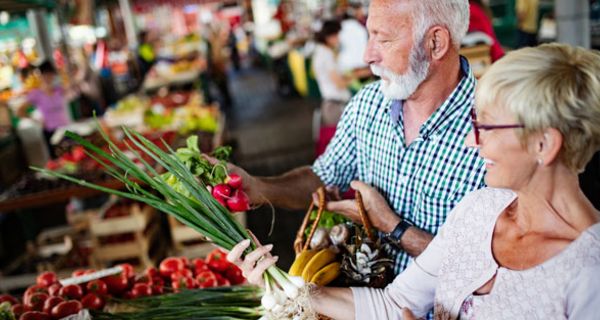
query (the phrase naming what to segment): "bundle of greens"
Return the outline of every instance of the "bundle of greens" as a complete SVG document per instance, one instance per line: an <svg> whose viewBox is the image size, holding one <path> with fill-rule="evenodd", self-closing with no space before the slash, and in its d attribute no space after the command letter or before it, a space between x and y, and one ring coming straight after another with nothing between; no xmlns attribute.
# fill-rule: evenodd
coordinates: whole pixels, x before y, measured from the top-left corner
<svg viewBox="0 0 600 320"><path fill-rule="evenodd" d="M128 153L132 154L142 163L141 168L112 142L105 132L100 130L108 146L108 152L89 142L75 133L69 132L65 135L85 147L87 154L105 168L106 172L126 186L126 190L111 189L58 172L37 168L32 168L47 175L71 181L80 185L144 203L173 216L178 220L203 235L222 248L230 250L238 243L246 239L252 240L248 232L233 216L228 208L231 198L225 204L214 196L216 190L225 189L216 187L223 184L221 180L225 175L224 181L238 188L235 192L241 191L241 179L227 179L226 166L222 162L214 166L207 165L201 154L194 139L189 139L187 148L174 151L163 141L165 151L138 133L123 127L126 138L124 142ZM266 292L262 300L265 309L279 312L285 301L293 301L308 290L300 277L292 277L275 266L271 266L264 275ZM160 171L143 159L148 157L154 160L165 171ZM214 156L223 159L231 150L221 149ZM256 248L256 243L252 242L246 253ZM231 197L231 188L230 195L220 194L217 197Z"/></svg>

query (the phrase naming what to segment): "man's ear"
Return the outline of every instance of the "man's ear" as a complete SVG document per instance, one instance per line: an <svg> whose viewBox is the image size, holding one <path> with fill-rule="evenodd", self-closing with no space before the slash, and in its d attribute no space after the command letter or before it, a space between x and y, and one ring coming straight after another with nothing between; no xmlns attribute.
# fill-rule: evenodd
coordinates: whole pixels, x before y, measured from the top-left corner
<svg viewBox="0 0 600 320"><path fill-rule="evenodd" d="M427 46L426 48L431 56L432 60L441 60L446 54L450 49L452 45L451 38L448 30L440 26L433 26L427 33Z"/></svg>

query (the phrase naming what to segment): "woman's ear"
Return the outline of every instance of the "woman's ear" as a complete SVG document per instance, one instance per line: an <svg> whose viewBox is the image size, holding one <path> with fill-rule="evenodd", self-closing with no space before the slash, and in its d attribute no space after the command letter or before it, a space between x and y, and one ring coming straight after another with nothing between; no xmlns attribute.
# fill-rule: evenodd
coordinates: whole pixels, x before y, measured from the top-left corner
<svg viewBox="0 0 600 320"><path fill-rule="evenodd" d="M447 29L439 26L433 26L429 31L427 35L427 42L428 50L431 56L432 60L441 60L446 54L450 49L452 45L450 35Z"/></svg>
<svg viewBox="0 0 600 320"><path fill-rule="evenodd" d="M545 130L543 134L538 141L539 145L535 147L538 154L538 161L545 165L549 165L555 162L558 158L564 139L562 133L556 129L550 128Z"/></svg>

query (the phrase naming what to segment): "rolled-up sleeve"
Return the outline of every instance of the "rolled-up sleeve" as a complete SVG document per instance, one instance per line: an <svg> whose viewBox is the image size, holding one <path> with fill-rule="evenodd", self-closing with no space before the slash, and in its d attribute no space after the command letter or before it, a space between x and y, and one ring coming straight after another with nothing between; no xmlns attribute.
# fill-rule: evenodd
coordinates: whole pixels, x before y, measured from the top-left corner
<svg viewBox="0 0 600 320"><path fill-rule="evenodd" d="M351 181L357 177L356 123L357 119L357 115L356 110L357 106L356 99L352 99L346 107L336 129L336 133L325 151L315 162L312 167L313 172L318 176L325 185L337 186L343 190L347 190Z"/></svg>

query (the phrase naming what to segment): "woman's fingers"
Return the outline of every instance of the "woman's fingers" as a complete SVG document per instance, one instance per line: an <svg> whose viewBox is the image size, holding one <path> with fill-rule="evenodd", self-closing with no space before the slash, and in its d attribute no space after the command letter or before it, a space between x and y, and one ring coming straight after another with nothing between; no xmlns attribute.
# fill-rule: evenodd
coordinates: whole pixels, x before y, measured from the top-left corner
<svg viewBox="0 0 600 320"><path fill-rule="evenodd" d="M234 264L239 266L241 265L243 261L241 257L246 249L250 246L250 241L251 240L247 239L240 242L232 248L230 252L227 255L227 260Z"/></svg>
<svg viewBox="0 0 600 320"><path fill-rule="evenodd" d="M258 248L247 255L246 256L243 261L241 267L240 267L247 277L251 273L259 259L266 255L270 252L274 245L269 245L263 246Z"/></svg>
<svg viewBox="0 0 600 320"><path fill-rule="evenodd" d="M247 279L249 283L256 285L261 285L263 282L263 276L266 270L277 262L278 258L277 256L273 257L267 257L263 259L259 260L254 269L248 274Z"/></svg>

